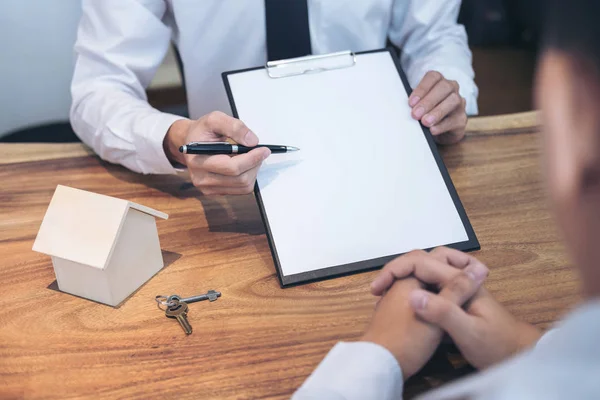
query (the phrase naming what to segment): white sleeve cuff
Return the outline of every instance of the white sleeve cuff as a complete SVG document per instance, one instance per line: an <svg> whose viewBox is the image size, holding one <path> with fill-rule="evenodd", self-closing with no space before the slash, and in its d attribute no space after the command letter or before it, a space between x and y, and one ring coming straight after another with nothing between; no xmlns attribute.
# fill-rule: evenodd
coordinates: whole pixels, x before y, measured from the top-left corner
<svg viewBox="0 0 600 400"><path fill-rule="evenodd" d="M176 121L181 119L185 119L184 117L166 113L158 112L147 115L137 126L144 130L133 136L138 142L135 146L138 150L137 160L139 168L143 174L175 174L180 170L171 164L164 151L163 144L164 138L172 124Z"/></svg>
<svg viewBox="0 0 600 400"><path fill-rule="evenodd" d="M313 373L293 396L294 400L325 398L332 399L402 399L403 381L401 369L394 356L385 348L376 344L368 342L357 342L349 343L339 342L329 353Z"/></svg>

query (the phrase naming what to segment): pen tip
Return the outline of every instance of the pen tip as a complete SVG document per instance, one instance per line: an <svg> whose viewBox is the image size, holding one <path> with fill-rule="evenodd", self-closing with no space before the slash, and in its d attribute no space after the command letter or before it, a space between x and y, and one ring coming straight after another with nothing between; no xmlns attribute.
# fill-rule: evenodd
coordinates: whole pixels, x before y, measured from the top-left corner
<svg viewBox="0 0 600 400"><path fill-rule="evenodd" d="M300 149L296 147L291 146L287 146L287 150L288 152L299 151Z"/></svg>
<svg viewBox="0 0 600 400"><path fill-rule="evenodd" d="M185 146L180 146L179 149L180 152L183 153L184 153L185 150L184 149Z"/></svg>

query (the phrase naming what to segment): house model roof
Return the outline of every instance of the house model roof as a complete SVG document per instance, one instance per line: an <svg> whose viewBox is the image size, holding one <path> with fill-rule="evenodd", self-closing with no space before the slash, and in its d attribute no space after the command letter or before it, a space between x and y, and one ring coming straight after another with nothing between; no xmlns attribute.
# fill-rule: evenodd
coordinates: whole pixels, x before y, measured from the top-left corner
<svg viewBox="0 0 600 400"><path fill-rule="evenodd" d="M107 265L127 214L131 208L158 218L167 219L168 215L144 206L124 200L81 190L58 185L50 203L33 246L33 250L39 252L102 269Z"/></svg>

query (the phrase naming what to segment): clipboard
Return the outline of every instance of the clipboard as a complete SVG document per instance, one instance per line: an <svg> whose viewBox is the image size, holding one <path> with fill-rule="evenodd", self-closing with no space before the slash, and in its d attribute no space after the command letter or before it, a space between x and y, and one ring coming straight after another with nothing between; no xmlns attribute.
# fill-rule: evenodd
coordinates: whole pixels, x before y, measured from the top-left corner
<svg viewBox="0 0 600 400"><path fill-rule="evenodd" d="M298 154L273 155L266 160L257 177L255 195L265 227L270 248L281 286L286 287L376 269L400 255L412 250L446 246L465 251L480 250L479 242L429 130L409 116L408 97L412 90L396 56L390 48L356 53L348 51L270 62L262 67L224 72L222 76L233 115L241 119L259 135L262 143L289 145L300 147Z"/></svg>

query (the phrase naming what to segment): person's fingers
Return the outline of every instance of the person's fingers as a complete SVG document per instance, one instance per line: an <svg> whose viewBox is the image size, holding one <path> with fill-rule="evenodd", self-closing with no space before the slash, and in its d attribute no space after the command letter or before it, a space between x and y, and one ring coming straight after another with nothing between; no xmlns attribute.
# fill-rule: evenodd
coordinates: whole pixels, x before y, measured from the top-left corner
<svg viewBox="0 0 600 400"><path fill-rule="evenodd" d="M452 335L448 328L449 320L456 321L454 320L463 318L467 315L460 307L465 303L476 295L489 272L486 266L478 262L476 263L467 261L466 267L459 273L446 282L438 296L425 291L413 291L410 296L410 302L415 312L427 321L434 323ZM442 250L438 250L436 256L438 261L440 257L460 257L454 252ZM464 265L465 259L459 259L459 265Z"/></svg>
<svg viewBox="0 0 600 400"><path fill-rule="evenodd" d="M421 81L418 85L413 91L409 99L409 105L412 107L416 106L425 96L437 83L443 79L442 74L436 71L428 71L425 75Z"/></svg>
<svg viewBox="0 0 600 400"><path fill-rule="evenodd" d="M457 111L445 119L440 123L430 128L432 134L437 143L444 145L447 145L456 143L463 139L466 133L467 117L465 113L461 111Z"/></svg>
<svg viewBox="0 0 600 400"><path fill-rule="evenodd" d="M425 321L433 324L439 327L448 333L459 347L464 344L468 343L470 337L474 334L475 330L476 319L465 312L460 305L455 303L448 299L423 290L414 290L409 296L409 302L416 315Z"/></svg>
<svg viewBox="0 0 600 400"><path fill-rule="evenodd" d="M469 275L483 281L489 273L488 269L481 261L470 255L457 250L445 247L439 247L428 253L421 250L414 251L393 260L385 266L371 284L371 291L373 295L380 296L393 284L395 280L402 279L412 275L426 284L433 284L441 287L445 285L460 273L460 270L466 270Z"/></svg>
<svg viewBox="0 0 600 400"><path fill-rule="evenodd" d="M477 264L484 264L476 258L467 253L454 249L447 247L438 247L434 249L428 254L440 261L448 264L454 267L459 269L463 269L470 265Z"/></svg>
<svg viewBox="0 0 600 400"><path fill-rule="evenodd" d="M423 116L422 121L425 126L431 127L438 123L458 109L464 112L464 108L461 108L462 103L462 99L460 95L456 92L452 92L429 112Z"/></svg>
<svg viewBox="0 0 600 400"><path fill-rule="evenodd" d="M457 130L462 130L464 133L468 120L468 118L464 107L465 101L462 97L460 98L461 104L458 108L456 108L445 117L441 120L437 120L430 128L430 130L434 136L436 136L450 131Z"/></svg>
<svg viewBox="0 0 600 400"><path fill-rule="evenodd" d="M222 112L214 111L204 117L206 126L210 131L227 137L232 139L237 143L251 147L256 146L259 142L258 137L240 120L232 117Z"/></svg>
<svg viewBox="0 0 600 400"><path fill-rule="evenodd" d="M467 266L462 272L456 275L444 284L439 294L440 296L449 300L455 304L462 305L475 295L489 274L488 268L484 265L480 263Z"/></svg>
<svg viewBox="0 0 600 400"><path fill-rule="evenodd" d="M405 278L412 275L421 281L427 284L443 285L460 272L446 263L442 262L423 251L414 251L397 258L386 265L371 284L371 293L376 296L381 296L396 280Z"/></svg>
<svg viewBox="0 0 600 400"><path fill-rule="evenodd" d="M235 177L239 176L252 169L260 165L270 154L270 149L261 147L253 150L245 154L242 154L232 157L225 155L203 156L193 156L188 163L189 168L201 169L205 171L220 175Z"/></svg>
<svg viewBox="0 0 600 400"><path fill-rule="evenodd" d="M457 86L458 84L453 81L449 81L443 79L438 82L435 85L416 105L413 109L412 114L413 118L420 120L425 114L429 113L439 104L452 93L458 91Z"/></svg>
<svg viewBox="0 0 600 400"><path fill-rule="evenodd" d="M422 257L424 252L418 251L413 251L397 258L386 264L371 284L371 293L376 296L380 296L392 285L395 280L406 278L414 272L415 266L415 262L418 257Z"/></svg>

